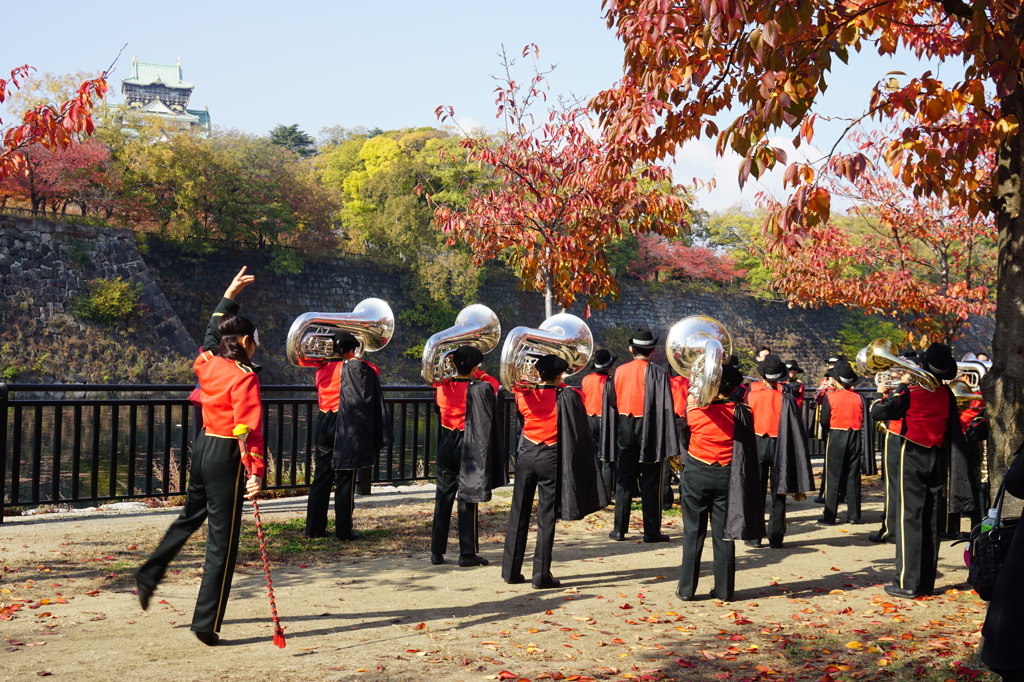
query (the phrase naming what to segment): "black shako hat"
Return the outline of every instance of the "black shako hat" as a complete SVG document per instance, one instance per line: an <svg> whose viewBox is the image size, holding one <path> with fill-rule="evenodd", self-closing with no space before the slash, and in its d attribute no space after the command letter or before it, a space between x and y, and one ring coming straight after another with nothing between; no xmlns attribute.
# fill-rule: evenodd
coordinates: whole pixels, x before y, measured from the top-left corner
<svg viewBox="0 0 1024 682"><path fill-rule="evenodd" d="M565 360L558 356L553 354L548 354L537 360L535 366L542 381L549 381L553 380L568 369L568 364Z"/></svg>
<svg viewBox="0 0 1024 682"><path fill-rule="evenodd" d="M798 373L804 373L804 371L799 365L797 360L790 360L785 363L787 371L795 371Z"/></svg>
<svg viewBox="0 0 1024 682"><path fill-rule="evenodd" d="M452 361L460 375L466 375L475 367L481 363L483 359L483 354L477 347L467 345L457 348L451 355Z"/></svg>
<svg viewBox="0 0 1024 682"><path fill-rule="evenodd" d="M658 340L647 326L640 326L633 330L631 341L631 345L635 348L647 350L654 348Z"/></svg>
<svg viewBox="0 0 1024 682"><path fill-rule="evenodd" d="M732 354L724 364L738 369L740 366L740 362L737 355Z"/></svg>
<svg viewBox="0 0 1024 682"><path fill-rule="evenodd" d="M924 361L926 365L926 369L942 381L951 380L956 378L958 370L957 364L953 357L950 347L941 343L932 343L924 353Z"/></svg>
<svg viewBox="0 0 1024 682"><path fill-rule="evenodd" d="M359 347L360 343L355 336L348 332L344 331L336 331L332 333L335 352L342 355Z"/></svg>
<svg viewBox="0 0 1024 682"><path fill-rule="evenodd" d="M719 387L719 392L728 395L743 382L743 376L740 370L735 366L727 364L723 366Z"/></svg>
<svg viewBox="0 0 1024 682"><path fill-rule="evenodd" d="M852 386L860 379L848 361L839 361L833 368L825 374L831 377L846 387Z"/></svg>
<svg viewBox="0 0 1024 682"><path fill-rule="evenodd" d="M768 354L762 361L758 363L758 369L763 378L770 381L779 381L785 378L788 373L786 366L777 354Z"/></svg>
<svg viewBox="0 0 1024 682"><path fill-rule="evenodd" d="M598 371L607 369L614 365L617 359L617 356L612 356L610 352L606 349L600 349L595 352L593 369Z"/></svg>

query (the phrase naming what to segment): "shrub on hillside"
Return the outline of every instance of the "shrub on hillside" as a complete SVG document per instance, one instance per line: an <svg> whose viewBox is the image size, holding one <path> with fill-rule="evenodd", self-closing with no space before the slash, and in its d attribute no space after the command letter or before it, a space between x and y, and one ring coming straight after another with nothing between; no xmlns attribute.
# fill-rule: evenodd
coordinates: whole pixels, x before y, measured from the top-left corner
<svg viewBox="0 0 1024 682"><path fill-rule="evenodd" d="M70 308L75 317L104 324L111 324L117 321L126 319L138 312L141 293L141 287L138 283L124 280L120 278L102 278L89 282L88 291L78 295L72 300Z"/></svg>

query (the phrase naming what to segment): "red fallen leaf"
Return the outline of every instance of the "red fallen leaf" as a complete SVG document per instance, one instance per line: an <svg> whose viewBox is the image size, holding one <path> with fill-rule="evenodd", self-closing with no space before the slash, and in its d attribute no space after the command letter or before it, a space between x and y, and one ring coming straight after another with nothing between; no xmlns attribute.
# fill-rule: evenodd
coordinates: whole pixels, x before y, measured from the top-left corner
<svg viewBox="0 0 1024 682"><path fill-rule="evenodd" d="M611 641L614 643L621 644L625 644L625 642L623 639L619 638L616 638Z"/></svg>
<svg viewBox="0 0 1024 682"><path fill-rule="evenodd" d="M407 653L416 653L420 651L419 649L408 649L404 651Z"/></svg>
<svg viewBox="0 0 1024 682"><path fill-rule="evenodd" d="M306 564L300 564L299 567L302 568L306 568L309 566Z"/></svg>
<svg viewBox="0 0 1024 682"><path fill-rule="evenodd" d="M104 555L103 560L111 561L116 559L116 557L112 556L105 556Z"/></svg>
<svg viewBox="0 0 1024 682"><path fill-rule="evenodd" d="M678 666L685 668L694 668L697 666L694 664L689 662L682 658L678 658L674 660Z"/></svg>
<svg viewBox="0 0 1024 682"><path fill-rule="evenodd" d="M741 641L745 640L745 636L737 634L738 635L733 635L728 639L731 641Z"/></svg>
<svg viewBox="0 0 1024 682"><path fill-rule="evenodd" d="M85 593L85 595L89 596L93 596L98 595L100 591L98 590L93 590Z"/></svg>
<svg viewBox="0 0 1024 682"><path fill-rule="evenodd" d="M830 570L833 571L840 571L840 569L836 567L832 566L834 567L830 567Z"/></svg>
<svg viewBox="0 0 1024 682"><path fill-rule="evenodd" d="M545 615L553 615L553 611L551 610L547 610L546 612L545 610Z"/></svg>
<svg viewBox="0 0 1024 682"><path fill-rule="evenodd" d="M626 603L620 606L619 605L619 609L624 610L632 609L633 608L631 604Z"/></svg>
<svg viewBox="0 0 1024 682"><path fill-rule="evenodd" d="M53 603L58 604L66 604L69 602L62 597L56 597L53 601Z"/></svg>
<svg viewBox="0 0 1024 682"><path fill-rule="evenodd" d="M497 674L497 678L502 680L509 679L518 679L519 676L507 670L503 670Z"/></svg>
<svg viewBox="0 0 1024 682"><path fill-rule="evenodd" d="M160 600L156 603L161 604L168 604L170 603L166 600Z"/></svg>
<svg viewBox="0 0 1024 682"><path fill-rule="evenodd" d="M712 676L717 679L725 680L730 678L730 673L728 672L721 672L723 673L713 674Z"/></svg>
<svg viewBox="0 0 1024 682"><path fill-rule="evenodd" d="M740 618L734 620L734 624L739 625L747 624L751 624L753 622L747 619Z"/></svg>
<svg viewBox="0 0 1024 682"><path fill-rule="evenodd" d="M425 623L421 622L412 629L417 630L423 630L427 627Z"/></svg>
<svg viewBox="0 0 1024 682"><path fill-rule="evenodd" d="M714 660L719 657L717 654L706 649L701 649L701 655L707 660Z"/></svg>

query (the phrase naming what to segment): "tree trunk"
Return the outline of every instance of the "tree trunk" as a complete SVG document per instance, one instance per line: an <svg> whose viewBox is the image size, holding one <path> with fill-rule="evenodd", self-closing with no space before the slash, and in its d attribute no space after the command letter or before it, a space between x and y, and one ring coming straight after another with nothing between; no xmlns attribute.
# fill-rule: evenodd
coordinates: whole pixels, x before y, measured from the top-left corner
<svg viewBox="0 0 1024 682"><path fill-rule="evenodd" d="M1024 371L1024 259L1024 218L1022 214L1022 171L1024 167L1024 146L1019 132L1003 143L998 151L994 208L998 233L998 261L996 319L993 343L992 370L981 383L992 431L989 442L990 459L990 478L993 489L1000 483L1013 456L1024 441ZM1019 82L1014 92L1001 102L1003 116L1015 115L1019 121L1024 121L1024 87ZM1018 514L1022 503L1011 496L1006 497L1012 515Z"/></svg>

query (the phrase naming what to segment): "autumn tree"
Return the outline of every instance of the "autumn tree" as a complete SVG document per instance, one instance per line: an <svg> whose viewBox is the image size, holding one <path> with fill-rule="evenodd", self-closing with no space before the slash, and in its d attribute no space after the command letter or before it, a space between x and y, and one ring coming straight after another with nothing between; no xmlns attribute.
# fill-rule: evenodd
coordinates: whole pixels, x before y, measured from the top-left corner
<svg viewBox="0 0 1024 682"><path fill-rule="evenodd" d="M279 124L270 131L268 136L271 143L288 149L305 158L312 156L316 153L315 141L310 135L299 129L298 124L285 125Z"/></svg>
<svg viewBox="0 0 1024 682"><path fill-rule="evenodd" d="M722 284L734 281L740 274L735 268L730 258L717 255L712 249L702 246L693 246L656 234L640 234L638 238L638 251L636 259L627 265L626 271L628 275L645 281L686 280Z"/></svg>
<svg viewBox="0 0 1024 682"><path fill-rule="evenodd" d="M71 97L59 104L39 103L32 106L23 113L19 123L6 127L0 122L3 142L0 146L0 179L25 169L25 150L38 144L52 151L65 148L78 140L79 136L92 134L94 127L93 118L94 100L103 98L107 92L106 71L98 76L82 81ZM4 103L12 93L22 85L33 69L26 64L12 70L8 79L0 78L0 104Z"/></svg>
<svg viewBox="0 0 1024 682"><path fill-rule="evenodd" d="M0 180L0 200L12 199L28 204L32 213L44 212L48 206L53 213L65 213L70 205L74 205L80 215L86 215L93 209L99 209L111 195L117 181L110 169L110 155L105 146L93 140L87 140L81 143L51 151L41 144L33 145L23 150L20 171Z"/></svg>
<svg viewBox="0 0 1024 682"><path fill-rule="evenodd" d="M478 265L502 256L516 271L524 286L544 293L546 315L552 315L555 304L567 309L579 296L599 306L603 297L617 295L617 286L604 251L611 242L629 233L655 233L673 237L686 218L686 204L670 184L668 169L652 164L630 169L629 173L610 184L598 176L608 153L605 143L592 133L588 109L575 103L563 102L549 108L539 123L533 111L547 98L546 73L536 66L537 47L528 45L522 56L534 55L533 75L525 82L518 82L511 73L515 62L502 52L503 75L496 78L497 117L504 121L504 133L495 138L466 133L461 143L471 159L489 169L496 185L491 188L469 188L469 203L463 207L435 199L434 222L443 232L468 245ZM453 107L438 107L437 114L442 121L455 120Z"/></svg>
<svg viewBox="0 0 1024 682"><path fill-rule="evenodd" d="M703 137L715 140L719 155L731 150L741 156L740 182L783 164L791 195L766 217L765 230L783 252L800 248L815 227L828 224L832 198L822 176L840 174L852 180L871 168L864 151L843 149L838 139L819 146L827 151L819 163L790 160L772 138L792 134L794 146L811 143L822 91L834 80L833 68L867 47L887 56L904 49L926 59L963 61L964 77L959 82L944 83L930 71L894 84L882 76L857 117L891 122L898 129L882 150L886 171L919 197L935 197L973 217L991 212L999 235L994 368L984 382L1000 471L1024 439L1024 309L1024 223L1021 180L1024 152L1018 127L1024 113L1021 44L1024 34L1024 14L1020 0L899 0L869 4L847 0L604 0L608 20L624 44L624 79L593 101L611 142L607 176L624 178L634 163L655 161L672 154L681 143Z"/></svg>

